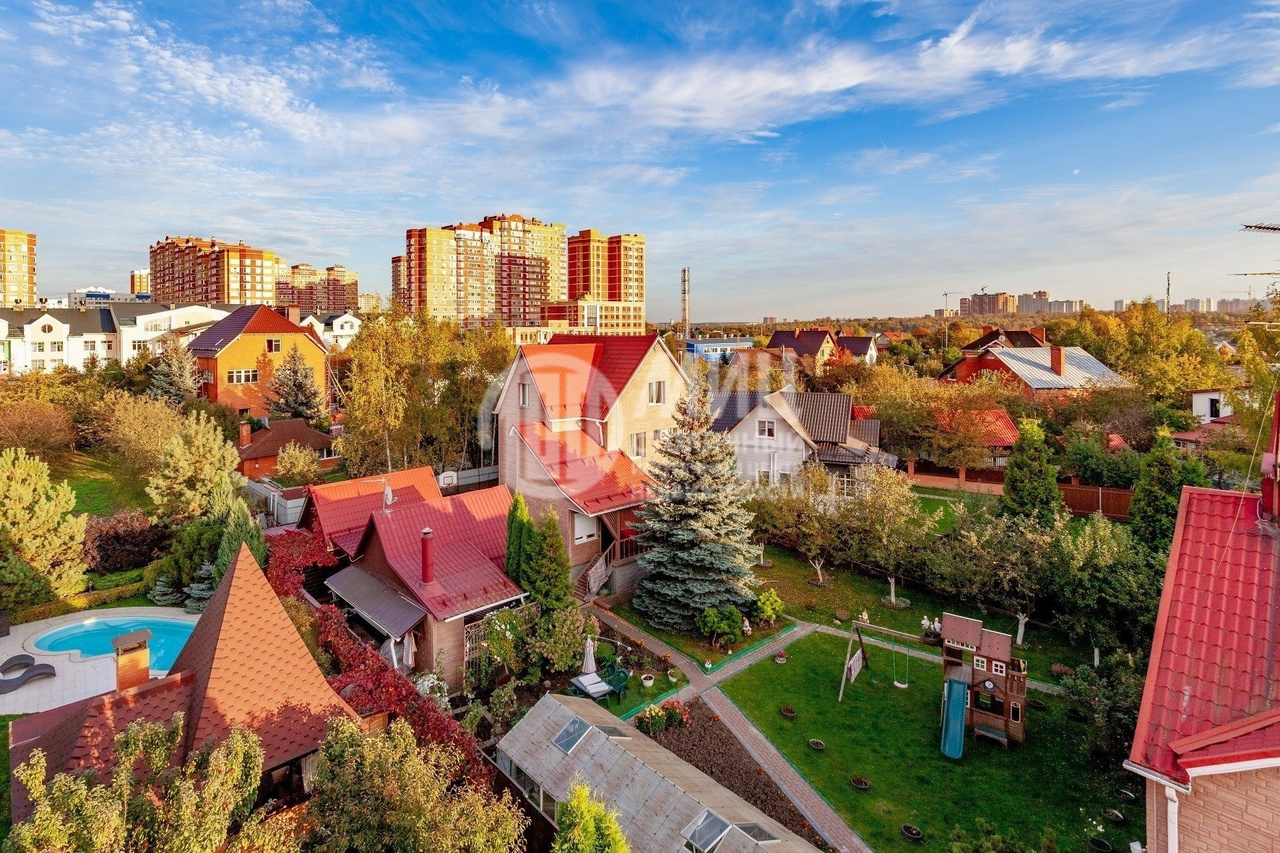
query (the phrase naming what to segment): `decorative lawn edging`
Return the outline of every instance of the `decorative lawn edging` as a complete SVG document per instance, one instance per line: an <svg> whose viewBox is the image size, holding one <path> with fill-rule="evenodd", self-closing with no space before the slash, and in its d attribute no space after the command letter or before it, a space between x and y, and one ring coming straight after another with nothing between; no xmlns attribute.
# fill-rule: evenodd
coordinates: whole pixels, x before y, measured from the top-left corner
<svg viewBox="0 0 1280 853"><path fill-rule="evenodd" d="M659 705L679 693L683 686L677 686L656 697L646 704L642 704L622 714L619 718L625 721L629 720L651 705Z"/></svg>
<svg viewBox="0 0 1280 853"><path fill-rule="evenodd" d="M729 657L708 669L703 667L704 673L710 674L754 651L781 637L797 628L798 622L793 619L789 619L789 624L783 627L773 634L758 641L736 652Z"/></svg>

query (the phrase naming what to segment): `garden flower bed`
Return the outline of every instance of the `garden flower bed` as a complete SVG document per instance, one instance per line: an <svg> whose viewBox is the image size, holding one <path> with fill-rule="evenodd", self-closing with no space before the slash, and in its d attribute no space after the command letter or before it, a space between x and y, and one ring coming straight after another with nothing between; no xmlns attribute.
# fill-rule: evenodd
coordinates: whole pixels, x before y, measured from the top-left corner
<svg viewBox="0 0 1280 853"><path fill-rule="evenodd" d="M692 724L684 728L667 729L653 736L654 740L761 810L792 831L824 850L829 848L796 807L750 755L724 723L698 698L686 705Z"/></svg>

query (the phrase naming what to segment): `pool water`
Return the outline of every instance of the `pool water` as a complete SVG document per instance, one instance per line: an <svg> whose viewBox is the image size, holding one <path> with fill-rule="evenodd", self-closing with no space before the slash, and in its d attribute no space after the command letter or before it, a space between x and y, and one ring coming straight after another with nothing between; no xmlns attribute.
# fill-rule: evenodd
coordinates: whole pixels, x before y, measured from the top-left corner
<svg viewBox="0 0 1280 853"><path fill-rule="evenodd" d="M148 644L150 656L149 666L153 671L168 672L194 629L196 623L162 618L94 618L53 630L37 638L34 643L37 649L50 652L78 651L85 657L113 654L112 638L142 629L151 630L152 637Z"/></svg>

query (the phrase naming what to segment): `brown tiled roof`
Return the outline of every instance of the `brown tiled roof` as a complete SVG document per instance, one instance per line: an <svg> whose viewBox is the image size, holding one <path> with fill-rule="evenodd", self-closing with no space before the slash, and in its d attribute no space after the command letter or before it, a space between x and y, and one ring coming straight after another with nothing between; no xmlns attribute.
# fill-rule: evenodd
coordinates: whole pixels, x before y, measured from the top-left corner
<svg viewBox="0 0 1280 853"><path fill-rule="evenodd" d="M246 305L238 308L226 317L216 322L198 336L187 348L195 355L205 357L215 357L241 334L303 334L324 350L325 346L313 328L300 326L268 307L261 305Z"/></svg>
<svg viewBox="0 0 1280 853"><path fill-rule="evenodd" d="M326 433L313 429L301 418L270 421L265 428L253 433L249 445L236 448L241 460L276 457L287 444L294 443L314 450L329 449L333 444L333 439Z"/></svg>

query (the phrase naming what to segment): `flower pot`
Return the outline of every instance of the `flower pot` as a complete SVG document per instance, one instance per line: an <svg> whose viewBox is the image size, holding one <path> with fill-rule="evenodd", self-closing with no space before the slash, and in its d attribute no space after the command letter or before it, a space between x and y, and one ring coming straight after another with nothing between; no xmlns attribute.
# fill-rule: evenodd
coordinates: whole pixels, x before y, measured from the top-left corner
<svg viewBox="0 0 1280 853"><path fill-rule="evenodd" d="M795 719L797 712L791 705L783 705L780 710L783 716L788 719Z"/></svg>
<svg viewBox="0 0 1280 853"><path fill-rule="evenodd" d="M667 676L670 682L674 684L678 682L679 678L679 674L677 670L673 669L667 671Z"/></svg>
<svg viewBox="0 0 1280 853"><path fill-rule="evenodd" d="M1117 810L1112 808L1104 808L1101 813L1103 817L1112 822L1118 824L1122 824L1126 820L1123 814Z"/></svg>
<svg viewBox="0 0 1280 853"><path fill-rule="evenodd" d="M866 778L858 775L856 775L851 778L851 784L854 789L861 791L865 791L869 789L871 783Z"/></svg>
<svg viewBox="0 0 1280 853"><path fill-rule="evenodd" d="M1103 838L1095 836L1090 838L1089 843L1089 849L1095 853L1113 853L1113 846Z"/></svg>
<svg viewBox="0 0 1280 853"><path fill-rule="evenodd" d="M649 688L653 686L654 680L654 676L650 674L643 674L641 677L642 683L645 688Z"/></svg>
<svg viewBox="0 0 1280 853"><path fill-rule="evenodd" d="M1125 788L1118 788L1116 792L1117 796L1122 802L1131 803L1136 802L1137 796L1135 792Z"/></svg>
<svg viewBox="0 0 1280 853"><path fill-rule="evenodd" d="M907 840L917 842L922 840L923 834L919 828L910 824L904 824L901 828L902 834Z"/></svg>
<svg viewBox="0 0 1280 853"><path fill-rule="evenodd" d="M787 661L787 657L784 655L775 655L774 660L775 664L785 664Z"/></svg>
<svg viewBox="0 0 1280 853"><path fill-rule="evenodd" d="M707 672L710 672L713 666L711 660L705 660L704 663L704 667Z"/></svg>
<svg viewBox="0 0 1280 853"><path fill-rule="evenodd" d="M808 741L809 746L816 751L820 752L825 750L825 743L819 739L813 738Z"/></svg>

